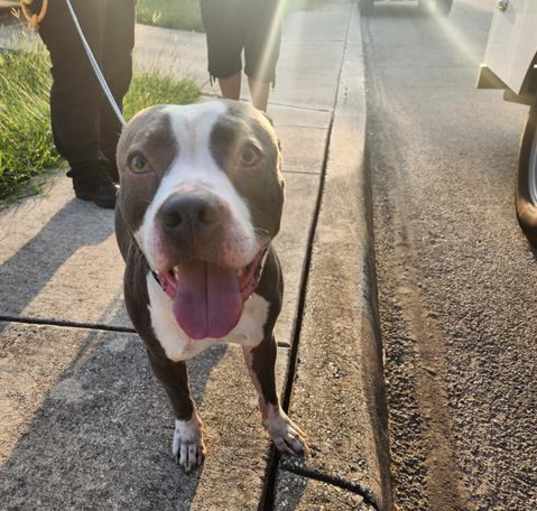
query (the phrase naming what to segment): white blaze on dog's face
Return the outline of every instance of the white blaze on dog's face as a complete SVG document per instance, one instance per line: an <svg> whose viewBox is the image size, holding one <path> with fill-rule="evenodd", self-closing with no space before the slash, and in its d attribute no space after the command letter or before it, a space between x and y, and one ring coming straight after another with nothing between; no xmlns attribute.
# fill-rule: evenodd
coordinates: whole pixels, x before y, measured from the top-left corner
<svg viewBox="0 0 537 511"><path fill-rule="evenodd" d="M278 231L283 206L283 179L280 171L281 159L276 137L269 122L261 112L246 104L227 100L186 106L158 106L139 113L124 129L118 147L118 162L121 180L119 207L122 215L153 271L157 273L164 290L174 301L174 312L181 327L193 338L222 337L238 322L244 301L259 267L265 248Z"/></svg>

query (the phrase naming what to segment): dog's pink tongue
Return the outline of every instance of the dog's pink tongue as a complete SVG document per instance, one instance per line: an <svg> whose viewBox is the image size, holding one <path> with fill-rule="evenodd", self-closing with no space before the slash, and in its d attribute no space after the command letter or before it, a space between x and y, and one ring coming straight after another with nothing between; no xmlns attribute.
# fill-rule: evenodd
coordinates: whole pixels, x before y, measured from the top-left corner
<svg viewBox="0 0 537 511"><path fill-rule="evenodd" d="M213 264L199 261L195 261L181 266L181 270L177 285L173 309L177 321L182 328L192 339L221 338L228 334L239 321L242 308L239 280L235 271L221 268Z"/></svg>

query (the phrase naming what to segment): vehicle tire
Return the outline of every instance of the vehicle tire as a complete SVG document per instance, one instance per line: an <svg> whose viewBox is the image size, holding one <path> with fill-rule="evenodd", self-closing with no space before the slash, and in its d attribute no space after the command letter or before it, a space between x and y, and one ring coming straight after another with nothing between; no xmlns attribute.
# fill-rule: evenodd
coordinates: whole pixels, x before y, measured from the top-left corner
<svg viewBox="0 0 537 511"><path fill-rule="evenodd" d="M360 13L365 16L367 16L373 14L374 8L374 0L360 0Z"/></svg>
<svg viewBox="0 0 537 511"><path fill-rule="evenodd" d="M519 164L515 197L516 210L519 223L522 229L533 246L537 247L537 105L534 105L530 110L525 128L521 138L519 154Z"/></svg>

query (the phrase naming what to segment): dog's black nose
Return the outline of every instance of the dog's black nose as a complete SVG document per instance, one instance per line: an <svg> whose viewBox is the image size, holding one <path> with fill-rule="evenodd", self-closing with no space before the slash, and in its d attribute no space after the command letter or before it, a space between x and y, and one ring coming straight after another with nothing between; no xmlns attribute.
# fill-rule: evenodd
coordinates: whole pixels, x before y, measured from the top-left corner
<svg viewBox="0 0 537 511"><path fill-rule="evenodd" d="M164 230L169 234L177 236L195 236L209 230L218 223L219 217L216 201L207 195L181 194L173 194L162 205L158 213L158 218Z"/></svg>

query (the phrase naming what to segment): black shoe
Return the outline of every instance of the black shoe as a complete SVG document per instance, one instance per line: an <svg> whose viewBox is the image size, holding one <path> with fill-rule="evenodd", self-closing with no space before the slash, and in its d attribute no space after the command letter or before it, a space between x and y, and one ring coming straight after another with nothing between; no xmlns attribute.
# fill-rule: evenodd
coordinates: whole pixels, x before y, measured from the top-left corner
<svg viewBox="0 0 537 511"><path fill-rule="evenodd" d="M105 170L115 184L119 184L119 175L117 167L114 161L110 159L103 155L99 156L99 163L101 167Z"/></svg>
<svg viewBox="0 0 537 511"><path fill-rule="evenodd" d="M107 209L115 209L117 191L118 189L107 172L97 165L91 174L78 175L71 172L67 174L73 176L73 186L76 197L82 200L94 202L99 207Z"/></svg>

